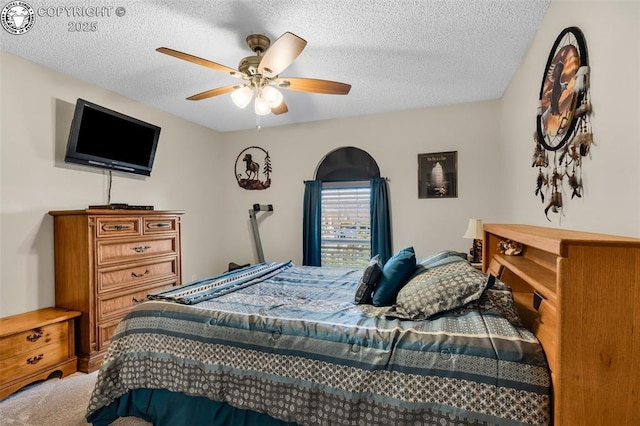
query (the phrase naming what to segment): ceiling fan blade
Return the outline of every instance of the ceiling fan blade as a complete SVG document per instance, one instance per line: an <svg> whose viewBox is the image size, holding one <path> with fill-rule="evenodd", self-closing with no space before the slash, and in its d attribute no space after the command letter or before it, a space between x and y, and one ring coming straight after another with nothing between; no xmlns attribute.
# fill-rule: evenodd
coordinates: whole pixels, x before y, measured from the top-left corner
<svg viewBox="0 0 640 426"><path fill-rule="evenodd" d="M351 88L350 84L325 80L305 78L280 78L275 81L276 87L289 90L308 92L326 94L347 95Z"/></svg>
<svg viewBox="0 0 640 426"><path fill-rule="evenodd" d="M283 99L281 103L278 107L276 107L271 109L271 112L275 115L279 115L288 112L288 108L287 105Z"/></svg>
<svg viewBox="0 0 640 426"><path fill-rule="evenodd" d="M228 85L203 92L186 98L188 100L200 100L209 98L227 93L232 91L241 86L237 85Z"/></svg>
<svg viewBox="0 0 640 426"><path fill-rule="evenodd" d="M263 75L273 77L279 74L291 64L296 59L306 46L307 42L303 39L290 32L286 32L275 41L265 53L261 60L258 68L258 72Z"/></svg>
<svg viewBox="0 0 640 426"><path fill-rule="evenodd" d="M239 71L214 62L192 55L164 47L156 48L156 51L184 60L203 66L219 71L230 74L232 76L240 78L244 76L245 74Z"/></svg>

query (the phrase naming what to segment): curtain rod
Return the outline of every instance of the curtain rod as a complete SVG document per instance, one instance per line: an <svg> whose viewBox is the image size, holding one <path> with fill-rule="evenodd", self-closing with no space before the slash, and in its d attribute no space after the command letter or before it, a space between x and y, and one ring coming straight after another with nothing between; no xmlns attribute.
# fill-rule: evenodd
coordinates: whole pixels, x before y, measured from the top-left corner
<svg viewBox="0 0 640 426"><path fill-rule="evenodd" d="M383 179L388 182L391 182L390 178L386 177L380 177ZM353 181L320 181L323 182L351 182ZM303 180L303 183L312 182L316 180L314 180ZM363 181L370 180L371 179L367 179L363 180L358 180L352 182L357 182Z"/></svg>

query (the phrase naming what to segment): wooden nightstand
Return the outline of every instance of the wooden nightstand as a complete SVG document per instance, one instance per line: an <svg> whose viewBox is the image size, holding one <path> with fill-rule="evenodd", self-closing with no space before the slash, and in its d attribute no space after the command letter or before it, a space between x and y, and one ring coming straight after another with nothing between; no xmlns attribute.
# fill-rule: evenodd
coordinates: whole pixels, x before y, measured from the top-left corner
<svg viewBox="0 0 640 426"><path fill-rule="evenodd" d="M80 316L81 312L51 307L11 316L0 319L0 400L28 384L38 380L47 379L53 372L61 371L61 377L77 372L77 359L75 355L74 328L74 318Z"/></svg>

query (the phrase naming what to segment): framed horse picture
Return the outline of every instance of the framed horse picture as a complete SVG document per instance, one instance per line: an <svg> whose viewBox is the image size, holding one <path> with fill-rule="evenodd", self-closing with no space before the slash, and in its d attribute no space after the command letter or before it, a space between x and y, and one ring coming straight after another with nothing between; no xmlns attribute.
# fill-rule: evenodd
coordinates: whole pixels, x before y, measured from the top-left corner
<svg viewBox="0 0 640 426"><path fill-rule="evenodd" d="M272 169L270 157L267 151L262 148L255 146L251 146L241 151L236 159L234 173L239 186L248 190L262 190L270 187Z"/></svg>

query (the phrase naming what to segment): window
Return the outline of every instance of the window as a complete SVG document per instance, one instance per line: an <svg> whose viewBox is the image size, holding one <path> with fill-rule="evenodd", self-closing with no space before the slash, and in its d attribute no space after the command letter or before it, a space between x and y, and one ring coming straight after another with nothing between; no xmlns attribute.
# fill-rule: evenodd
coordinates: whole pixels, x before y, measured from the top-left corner
<svg viewBox="0 0 640 426"><path fill-rule="evenodd" d="M370 196L371 192L369 182L342 182L322 185L322 207L321 261L323 266L366 266L371 256Z"/></svg>
<svg viewBox="0 0 640 426"><path fill-rule="evenodd" d="M377 163L367 152L355 147L342 147L332 151L324 157L317 167L314 180L304 181L303 214L303 265L312 266L334 266L338 265L364 267L368 262L371 255L380 255L383 264L391 255L391 229L387 183L381 176Z"/></svg>

